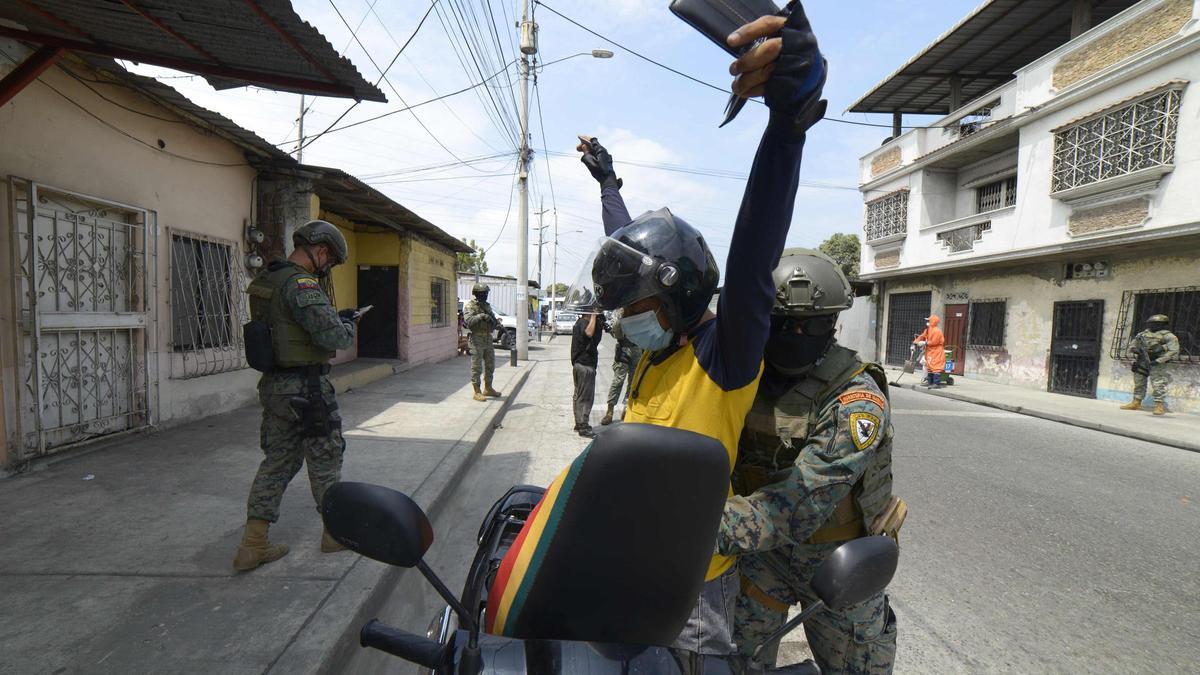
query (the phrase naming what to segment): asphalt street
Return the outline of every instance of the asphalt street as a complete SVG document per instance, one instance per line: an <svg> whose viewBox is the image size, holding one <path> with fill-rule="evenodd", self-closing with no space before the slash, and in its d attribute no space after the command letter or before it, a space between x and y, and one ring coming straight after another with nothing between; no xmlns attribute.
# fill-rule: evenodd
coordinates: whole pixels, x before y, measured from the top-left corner
<svg viewBox="0 0 1200 675"><path fill-rule="evenodd" d="M1060 673L1101 672L1195 673L1200 652L1200 455L905 390L893 391L896 491L910 503L910 513L901 535L901 565L890 592L899 623L898 673L1017 672ZM480 520L492 502L513 483L547 484L587 443L571 432L571 373L565 336L530 354L540 362L485 451L435 525L437 539L427 559L455 591L462 586ZM417 574L406 574L381 617L411 630L424 630L441 604ZM345 672L396 672L396 660L362 652ZM599 419L611 374L611 344L603 343L593 423ZM795 634L783 645L780 663L805 657L803 635Z"/></svg>

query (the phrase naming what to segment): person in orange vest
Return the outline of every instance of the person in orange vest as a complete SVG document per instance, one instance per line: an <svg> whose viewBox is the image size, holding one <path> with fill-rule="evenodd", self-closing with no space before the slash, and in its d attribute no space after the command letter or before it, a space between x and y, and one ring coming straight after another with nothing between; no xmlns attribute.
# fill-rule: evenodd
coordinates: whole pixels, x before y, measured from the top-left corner
<svg viewBox="0 0 1200 675"><path fill-rule="evenodd" d="M940 318L934 314L926 318L926 329L914 339L914 344L925 348L925 364L927 372L927 380L924 386L935 388L941 388L940 378L946 366L944 347L945 341L943 331L939 328Z"/></svg>

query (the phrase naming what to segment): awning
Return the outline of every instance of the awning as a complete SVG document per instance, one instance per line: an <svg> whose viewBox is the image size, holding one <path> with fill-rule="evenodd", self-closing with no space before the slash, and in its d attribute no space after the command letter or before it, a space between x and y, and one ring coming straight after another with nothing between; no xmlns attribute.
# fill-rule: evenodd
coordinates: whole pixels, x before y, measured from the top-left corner
<svg viewBox="0 0 1200 675"><path fill-rule="evenodd" d="M202 75L216 90L255 85L282 91L383 102L387 100L378 88L365 80L348 60L340 56L323 35L296 15L289 0L7 0L0 2L0 35L41 46L42 60L53 57L53 51L66 50L166 67Z"/></svg>
<svg viewBox="0 0 1200 675"><path fill-rule="evenodd" d="M952 77L958 80L960 104L965 104L1012 79L1016 71L1070 41L1074 2L1060 0L988 0L849 107L849 112L879 113L950 114L951 110ZM1095 0L1092 4L1091 25L1095 26L1136 4L1138 0Z"/></svg>
<svg viewBox="0 0 1200 675"><path fill-rule="evenodd" d="M313 176L313 189L321 201L322 208L336 213L363 225L375 226L403 232L412 231L455 252L470 252L474 249L357 178L339 169L307 165L300 165L291 169Z"/></svg>

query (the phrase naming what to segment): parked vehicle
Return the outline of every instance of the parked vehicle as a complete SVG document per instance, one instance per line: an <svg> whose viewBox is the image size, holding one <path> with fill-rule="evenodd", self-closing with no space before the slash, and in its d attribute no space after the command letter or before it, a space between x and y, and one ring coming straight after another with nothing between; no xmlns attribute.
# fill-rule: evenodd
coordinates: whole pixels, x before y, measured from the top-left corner
<svg viewBox="0 0 1200 675"><path fill-rule="evenodd" d="M571 334L574 326L578 318L577 314L563 311L559 311L555 318L554 327L556 335L567 334Z"/></svg>
<svg viewBox="0 0 1200 675"><path fill-rule="evenodd" d="M423 637L371 620L360 630L360 645L388 652L439 675L461 674L514 675L521 673L660 673L666 675L820 674L812 660L770 669L757 660L763 651L825 606L839 608L860 602L888 586L898 562L898 548L889 537L864 537L844 544L817 569L810 584L818 600L760 645L754 657L702 655L656 645L670 644L686 622L703 581L728 486L728 461L723 447L713 439L682 430L642 424L618 424L603 431L570 470L572 488L540 506L558 525L533 535L537 561L528 563L515 582L507 554L546 491L534 486L514 486L490 509L478 533L478 547L460 597L454 596L422 559L435 538L428 518L408 496L387 488L363 483L338 483L328 490L321 506L325 527L336 540L366 557L398 567L416 567L447 603ZM484 618L503 624L506 635L481 634ZM488 613L493 582L501 605ZM660 503L646 504L647 495L672 495ZM508 583L518 584L520 601L514 601Z"/></svg>
<svg viewBox="0 0 1200 675"><path fill-rule="evenodd" d="M512 349L516 342L516 333L517 319L514 317L496 310L495 313L501 324L493 338L493 342L498 343L501 349ZM537 339L537 323L532 319L528 319L528 331L529 339L532 341Z"/></svg>

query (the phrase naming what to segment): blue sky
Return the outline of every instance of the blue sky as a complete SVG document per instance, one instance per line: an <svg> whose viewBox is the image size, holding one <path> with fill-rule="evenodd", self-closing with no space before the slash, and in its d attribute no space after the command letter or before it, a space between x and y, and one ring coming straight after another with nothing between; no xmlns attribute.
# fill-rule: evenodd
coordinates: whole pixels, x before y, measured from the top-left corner
<svg viewBox="0 0 1200 675"><path fill-rule="evenodd" d="M761 105L749 105L732 125L717 130L726 96L658 68L591 35L542 8L537 11L541 62L599 48L615 51L614 59L575 58L546 67L538 76L543 119L539 125L536 101L531 97L533 146L542 148L542 126L549 150L573 154L576 133L594 134L611 149L626 185L623 192L633 214L665 205L703 231L722 264L744 185L742 180L686 174L624 163L622 159L746 173L767 115ZM407 112L324 136L305 149L304 162L341 168L357 175L455 236L472 238L490 248L487 257L492 272L515 274L518 254L517 206L512 174L516 156L511 143L489 119L480 96L470 91L414 110L428 132ZM813 0L804 4L831 68L826 90L830 116L839 117L848 105L973 9L978 0L943 0L906 3L884 0ZM548 6L629 47L704 80L727 87L729 56L669 13L666 0L547 0ZM530 213L556 205L559 239L557 280L568 284L601 233L597 186L576 158L535 154ZM199 78L180 77L177 72L137 67L137 71L172 76L166 83L277 144L294 138L299 96L251 89L215 92ZM452 48L437 13L432 14L387 75L409 105L473 84ZM856 186L858 157L879 145L891 130L825 122L810 131L801 179L850 188ZM423 0L403 1L373 0L334 0L346 18L375 62L386 67L430 5ZM813 247L834 232L860 232L863 201L854 189L801 188L788 244ZM337 15L330 0L294 0L296 12L320 30L372 82L380 75ZM306 133L325 128L349 106L347 100L323 98L317 100L306 118ZM391 88L380 84L390 103L362 103L343 120L343 124L401 107ZM493 7L496 15L517 16L520 0L456 0L460 6ZM416 173L411 168L455 162L450 152L464 159L509 152L509 157ZM519 103L519 92L497 77L492 92ZM535 277L537 216L531 216L530 277ZM543 248L543 283L550 284L552 245ZM843 119L890 124L890 116L853 114ZM547 241L553 237L553 213L546 213ZM905 124L927 123L929 118L912 117ZM371 178L390 170L410 173Z"/></svg>

